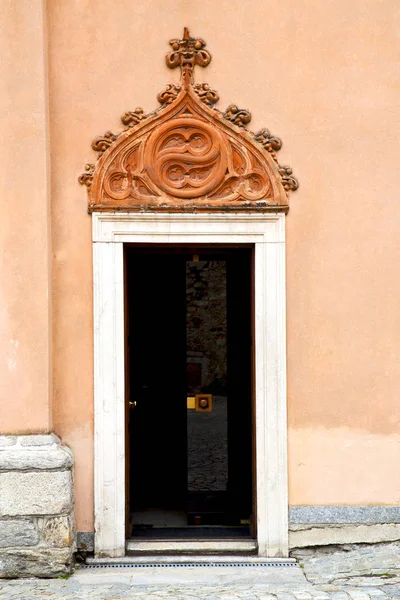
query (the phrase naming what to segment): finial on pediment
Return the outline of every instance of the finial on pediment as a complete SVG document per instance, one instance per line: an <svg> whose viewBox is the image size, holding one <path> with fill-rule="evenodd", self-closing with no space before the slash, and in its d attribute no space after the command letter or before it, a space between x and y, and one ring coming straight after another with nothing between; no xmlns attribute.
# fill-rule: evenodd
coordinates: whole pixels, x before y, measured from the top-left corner
<svg viewBox="0 0 400 600"><path fill-rule="evenodd" d="M173 50L167 54L166 59L167 66L170 68L175 68L179 66L181 70L181 81L185 89L193 82L193 74L195 65L205 67L211 62L211 56L209 52L204 49L206 45L205 41L200 38L191 38L188 29L185 26L182 40L177 39L173 39L169 42Z"/></svg>

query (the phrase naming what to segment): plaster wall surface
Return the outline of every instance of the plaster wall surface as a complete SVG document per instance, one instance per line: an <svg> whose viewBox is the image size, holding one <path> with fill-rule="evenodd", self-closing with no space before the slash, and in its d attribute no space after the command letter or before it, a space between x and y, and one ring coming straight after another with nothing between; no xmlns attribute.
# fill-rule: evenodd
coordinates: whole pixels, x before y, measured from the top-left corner
<svg viewBox="0 0 400 600"><path fill-rule="evenodd" d="M51 427L51 400L52 390L51 357L51 297L49 277L51 260L50 249L47 82L46 63L46 17L42 0L5 0L1 4L0 35L1 62L0 67L0 129L3 137L0 146L0 193L2 212L0 223L0 412L0 433L47 432Z"/></svg>
<svg viewBox="0 0 400 600"><path fill-rule="evenodd" d="M400 71L398 63L400 8L391 0L320 1L238 2L147 0L92 3L58 0L47 4L51 157L51 198L54 392L53 417L55 432L74 450L77 530L90 531L93 526L93 356L91 220L86 211L86 192L76 182L86 162L95 162L90 140L107 130L120 131L120 115L141 105L147 112L157 107L156 94L179 76L163 63L170 37L180 37L184 25L206 40L213 59L208 69L195 68L197 81L206 81L219 92L221 110L232 102L253 112L252 130L265 126L285 141L278 160L293 167L301 186L292 197L287 222L287 295L289 454L290 504L394 504L400 500L399 462L400 456L398 402L400 318L398 307L400 280L398 276L400 220L398 150ZM7 199L11 226L1 235L13 236L11 260L22 261L32 281L29 294L11 293L15 313L3 316L10 331L5 340L13 339L26 295L31 312L36 290L44 303L45 273L34 265L29 228L17 233L21 215ZM38 149L44 147L42 116L27 132L8 106L8 126L11 137L24 140L23 165L37 178L45 163ZM12 61L22 54L19 66L11 66L7 76L16 105L44 101L23 69L23 59L32 54L32 38L21 34ZM46 391L25 378L34 371L44 387L42 343L19 376L21 403L32 392L31 427L45 427L40 407ZM28 189L22 189L17 200L23 204L25 218L34 224L34 240L44 258L48 252L43 204L34 193L32 205L26 202ZM6 164L15 190L30 179L16 177L21 164L18 154ZM20 336L38 335L30 315L19 327ZM21 420L17 410L8 427L12 432ZM46 324L46 306L39 304L38 313ZM22 95L19 85L21 73L25 76ZM10 197L7 182L2 197ZM15 381L9 389L19 389ZM16 27L10 15L10 28Z"/></svg>

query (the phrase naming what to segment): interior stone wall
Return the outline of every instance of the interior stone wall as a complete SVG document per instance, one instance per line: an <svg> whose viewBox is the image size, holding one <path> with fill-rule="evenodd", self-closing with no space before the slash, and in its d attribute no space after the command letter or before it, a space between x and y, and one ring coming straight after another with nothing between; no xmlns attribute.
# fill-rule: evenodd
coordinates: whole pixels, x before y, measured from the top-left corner
<svg viewBox="0 0 400 600"><path fill-rule="evenodd" d="M226 263L222 261L203 261L187 262L186 271L186 284L187 312L186 316L187 350L188 356L187 361L200 361L201 369L201 385L199 389L193 390L193 393L210 391L215 394L226 394L227 358L226 279Z"/></svg>

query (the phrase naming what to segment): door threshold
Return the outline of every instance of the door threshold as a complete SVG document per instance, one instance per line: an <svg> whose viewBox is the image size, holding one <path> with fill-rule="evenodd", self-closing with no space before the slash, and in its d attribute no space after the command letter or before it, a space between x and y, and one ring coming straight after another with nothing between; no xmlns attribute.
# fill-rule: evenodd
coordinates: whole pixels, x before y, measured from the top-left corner
<svg viewBox="0 0 400 600"><path fill-rule="evenodd" d="M126 551L139 554L158 553L249 553L255 553L258 547L256 539L242 539L238 538L234 539L206 540L202 539L168 540L164 539L156 540L146 540L128 539L126 542Z"/></svg>

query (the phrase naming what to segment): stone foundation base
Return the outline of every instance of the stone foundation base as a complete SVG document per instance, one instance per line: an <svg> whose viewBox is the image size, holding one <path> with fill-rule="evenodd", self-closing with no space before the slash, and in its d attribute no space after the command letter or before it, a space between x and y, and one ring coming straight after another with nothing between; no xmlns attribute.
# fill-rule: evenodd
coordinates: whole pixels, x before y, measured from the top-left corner
<svg viewBox="0 0 400 600"><path fill-rule="evenodd" d="M374 544L385 542L400 541L400 524L396 523L384 524L315 524L291 525L289 533L289 548L299 548L317 546L356 544Z"/></svg>
<svg viewBox="0 0 400 600"><path fill-rule="evenodd" d="M63 445L56 435L0 436L0 577L9 578L34 576L39 577L52 577L71 573L75 548L73 490L73 457L70 449Z"/></svg>

